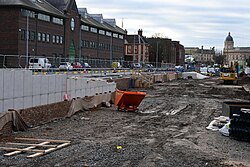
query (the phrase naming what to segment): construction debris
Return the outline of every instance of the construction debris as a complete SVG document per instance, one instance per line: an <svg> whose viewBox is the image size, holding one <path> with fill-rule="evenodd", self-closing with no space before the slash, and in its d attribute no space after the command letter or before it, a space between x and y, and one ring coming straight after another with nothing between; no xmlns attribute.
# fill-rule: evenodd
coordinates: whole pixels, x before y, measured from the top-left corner
<svg viewBox="0 0 250 167"><path fill-rule="evenodd" d="M9 142L5 144L7 145L18 146L16 147L0 147L0 149L8 151L12 151L8 153L3 154L5 155L3 156L13 156L22 153L32 153L33 151L33 154L28 155L27 158L32 158L44 155L70 145L71 142L66 140L60 140L44 139L26 138L16 138L14 139L22 141L17 143L13 142ZM31 142L32 140L33 143L26 143L30 141ZM23 146L29 146L24 148L23 147ZM40 143L35 143L36 142L42 142ZM55 144L50 144L53 143Z"/></svg>

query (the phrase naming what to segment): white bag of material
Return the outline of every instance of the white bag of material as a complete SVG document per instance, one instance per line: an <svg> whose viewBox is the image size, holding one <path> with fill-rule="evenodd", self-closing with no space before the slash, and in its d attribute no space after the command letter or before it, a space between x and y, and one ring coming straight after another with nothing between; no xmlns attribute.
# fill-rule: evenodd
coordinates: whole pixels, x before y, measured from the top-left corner
<svg viewBox="0 0 250 167"><path fill-rule="evenodd" d="M223 135L228 137L229 135L229 129L230 121L224 125L220 130L219 128L219 132Z"/></svg>

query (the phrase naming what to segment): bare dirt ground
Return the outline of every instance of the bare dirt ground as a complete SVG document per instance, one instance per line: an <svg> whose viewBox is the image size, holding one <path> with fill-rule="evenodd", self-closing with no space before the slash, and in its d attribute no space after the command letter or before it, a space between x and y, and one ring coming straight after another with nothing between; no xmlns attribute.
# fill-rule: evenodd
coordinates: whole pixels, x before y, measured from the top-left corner
<svg viewBox="0 0 250 167"><path fill-rule="evenodd" d="M215 78L201 80L179 80L166 83L155 84L152 89L137 89L135 90L146 91L148 94L140 106L141 113L116 111L116 107L108 108L102 108L90 111L79 112L70 118L56 121L31 129L25 132L19 132L14 134L10 137L2 138L0 144L3 146L5 141L10 141L15 137L27 137L68 140L72 141L71 145L67 147L51 153L44 156L30 159L26 158L27 154L21 154L11 157L3 157L4 151L0 151L0 166L58 166L120 167L201 167L205 166L212 167L216 166L227 167L235 166L242 167L250 165L250 143L233 140L227 137L222 136L219 132L206 130L206 126L212 121L214 117L220 116L222 107L222 102L229 100L250 100L249 94L239 87L233 88L224 88L218 84L219 80Z"/></svg>

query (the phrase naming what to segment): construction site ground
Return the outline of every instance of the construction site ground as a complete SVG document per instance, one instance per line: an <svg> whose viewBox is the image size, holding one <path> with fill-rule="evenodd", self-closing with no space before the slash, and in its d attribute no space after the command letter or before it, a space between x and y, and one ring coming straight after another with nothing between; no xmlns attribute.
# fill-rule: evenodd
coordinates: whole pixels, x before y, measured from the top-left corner
<svg viewBox="0 0 250 167"><path fill-rule="evenodd" d="M205 130L209 123L216 117L220 116L222 112L222 101L229 101L250 100L250 94L240 87L241 83L237 86L225 85L220 84L218 78L214 77L203 80L178 80L170 82L154 84L152 88L144 89L132 89L135 91L146 91L147 95L139 107L140 112L125 112L117 111L114 105L110 108L102 107L94 110L78 112L70 118L57 120L37 127L32 128L24 132L16 132L10 136L1 136L1 146L4 146L7 141L15 141L14 137L23 137L47 139L68 140L72 142L69 146L43 156L34 158L27 158L27 153L19 154L8 157L4 156L5 151L0 150L0 166L24 166L35 167L40 166L57 167L61 166L117 167L202 167L206 166L211 167L231 167L235 166L239 167L250 166L250 143L234 140L221 135L218 131Z"/></svg>

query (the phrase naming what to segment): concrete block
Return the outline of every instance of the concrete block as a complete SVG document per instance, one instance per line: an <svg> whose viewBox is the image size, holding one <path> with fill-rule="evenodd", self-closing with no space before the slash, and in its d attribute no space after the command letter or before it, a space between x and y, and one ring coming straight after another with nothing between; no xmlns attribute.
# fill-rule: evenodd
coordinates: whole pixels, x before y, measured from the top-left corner
<svg viewBox="0 0 250 167"><path fill-rule="evenodd" d="M116 90L116 83L112 83L111 88L111 92L115 92Z"/></svg>
<svg viewBox="0 0 250 167"><path fill-rule="evenodd" d="M48 103L48 94L42 94L41 97L41 105L47 105Z"/></svg>
<svg viewBox="0 0 250 167"><path fill-rule="evenodd" d="M96 93L96 87L92 87L91 89L90 87L90 92L89 96L91 96L96 95L97 91Z"/></svg>
<svg viewBox="0 0 250 167"><path fill-rule="evenodd" d="M49 78L49 95L51 93L55 93L56 91L56 75L50 75Z"/></svg>
<svg viewBox="0 0 250 167"><path fill-rule="evenodd" d="M90 88L86 88L85 91L85 96L90 96L90 93L91 89Z"/></svg>
<svg viewBox="0 0 250 167"><path fill-rule="evenodd" d="M23 92L24 88L24 79L23 81L24 77L23 78L24 74L24 71L19 70L15 70L14 73L14 98L18 98L23 97L24 91Z"/></svg>
<svg viewBox="0 0 250 167"><path fill-rule="evenodd" d="M24 107L24 98L22 97L20 98L15 98L14 101L14 109L18 110L19 109L23 109Z"/></svg>
<svg viewBox="0 0 250 167"><path fill-rule="evenodd" d="M55 93L51 93L50 95L49 93L48 100L48 104L51 104L56 102L55 98L56 99L55 97Z"/></svg>
<svg viewBox="0 0 250 167"><path fill-rule="evenodd" d="M3 82L4 92L3 90L4 97L2 98L7 99L13 99L14 95L14 79L15 71L13 70L4 70L4 77L3 81L4 83Z"/></svg>
<svg viewBox="0 0 250 167"><path fill-rule="evenodd" d="M63 78L62 75L56 75L55 78L56 76L55 87L56 87L55 92L57 92L58 93L63 91L63 88L62 90L63 86L62 87L63 83L63 79L62 81Z"/></svg>
<svg viewBox="0 0 250 167"><path fill-rule="evenodd" d="M71 80L71 84L70 87L71 85L70 89L71 91L76 89L76 79L72 78Z"/></svg>
<svg viewBox="0 0 250 167"><path fill-rule="evenodd" d="M62 81L62 92L66 92L66 91L67 85L66 87L67 83L67 76L65 75L61 75Z"/></svg>
<svg viewBox="0 0 250 167"><path fill-rule="evenodd" d="M32 78L32 88L33 86L32 92L33 90L32 95L35 96L42 94L41 93L41 76L39 75L35 76L37 75L33 75Z"/></svg>
<svg viewBox="0 0 250 167"><path fill-rule="evenodd" d="M81 90L81 97L85 97L86 95L86 90L87 89L83 88Z"/></svg>
<svg viewBox="0 0 250 167"><path fill-rule="evenodd" d="M82 90L81 89L77 89L76 92L76 97L82 97Z"/></svg>
<svg viewBox="0 0 250 167"><path fill-rule="evenodd" d="M31 96L32 96L33 87L32 82L32 73L29 71L25 70L23 74L24 74L24 88L23 86L24 92L24 97Z"/></svg>
<svg viewBox="0 0 250 167"><path fill-rule="evenodd" d="M87 79L83 78L82 81L81 85L81 89L83 89L84 87L84 90L87 86Z"/></svg>
<svg viewBox="0 0 250 167"><path fill-rule="evenodd" d="M81 89L82 79L81 78L77 78L75 81L75 88L76 90L80 90Z"/></svg>
<svg viewBox="0 0 250 167"><path fill-rule="evenodd" d="M67 79L66 90L67 92L71 91L71 79Z"/></svg>
<svg viewBox="0 0 250 167"><path fill-rule="evenodd" d="M60 102L64 100L63 99L62 93L56 93L55 96L55 100L56 102Z"/></svg>
<svg viewBox="0 0 250 167"><path fill-rule="evenodd" d="M3 73L4 75L4 70L2 69L0 69L0 100L3 100L4 94L4 76ZM0 108L0 112L4 109Z"/></svg>
<svg viewBox="0 0 250 167"><path fill-rule="evenodd" d="M75 90L71 90L70 93L70 99L75 98L76 98L76 91Z"/></svg>
<svg viewBox="0 0 250 167"><path fill-rule="evenodd" d="M12 99L6 99L8 100L3 100L3 111L8 111L8 109L14 109L14 100Z"/></svg>
<svg viewBox="0 0 250 167"><path fill-rule="evenodd" d="M41 95L37 95L33 96L33 97L32 101L33 99L32 106L34 107L42 105L41 104Z"/></svg>
<svg viewBox="0 0 250 167"><path fill-rule="evenodd" d="M24 97L24 109L27 108L28 108L32 107L33 103L32 96L28 96L30 97Z"/></svg>
<svg viewBox="0 0 250 167"><path fill-rule="evenodd" d="M3 100L0 100L0 112L1 112L5 111L3 109Z"/></svg>
<svg viewBox="0 0 250 167"><path fill-rule="evenodd" d="M49 92L49 76L46 75L45 74L41 80L41 94L48 94Z"/></svg>

